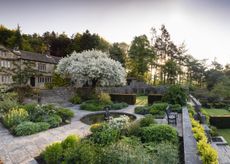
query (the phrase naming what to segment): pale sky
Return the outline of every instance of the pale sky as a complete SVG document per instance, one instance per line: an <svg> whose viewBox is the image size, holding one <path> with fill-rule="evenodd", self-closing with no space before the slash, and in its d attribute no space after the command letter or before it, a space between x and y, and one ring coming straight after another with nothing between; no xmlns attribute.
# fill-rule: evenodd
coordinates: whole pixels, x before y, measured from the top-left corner
<svg viewBox="0 0 230 164"><path fill-rule="evenodd" d="M212 60L217 56L217 61L223 64L230 63L230 1L226 0L0 0L0 23L9 28L16 28L17 24L21 25L22 32L31 34L35 32L41 34L47 31L53 31L60 33L64 32L70 36L78 32L82 33L87 29L92 33L97 33L110 42L126 42L129 44L135 36L145 34L150 37L150 31L151 27L160 28L161 24L165 24L171 35L173 41L178 44L184 41L187 47L189 53L198 59L207 59Z"/></svg>

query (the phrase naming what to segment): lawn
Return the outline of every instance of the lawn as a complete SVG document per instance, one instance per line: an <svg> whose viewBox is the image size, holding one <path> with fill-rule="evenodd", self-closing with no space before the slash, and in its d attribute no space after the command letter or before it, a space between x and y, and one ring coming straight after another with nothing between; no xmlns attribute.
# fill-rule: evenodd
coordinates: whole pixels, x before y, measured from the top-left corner
<svg viewBox="0 0 230 164"><path fill-rule="evenodd" d="M214 116L229 115L230 115L230 111L229 111L225 109L207 109L203 108L202 111L205 111L208 115L212 116L210 115Z"/></svg>
<svg viewBox="0 0 230 164"><path fill-rule="evenodd" d="M225 139L228 143L230 146L230 129L219 129L217 130L219 135L224 137Z"/></svg>
<svg viewBox="0 0 230 164"><path fill-rule="evenodd" d="M137 96L136 100L136 104L134 105L144 105L142 106L147 105L148 101L148 96Z"/></svg>

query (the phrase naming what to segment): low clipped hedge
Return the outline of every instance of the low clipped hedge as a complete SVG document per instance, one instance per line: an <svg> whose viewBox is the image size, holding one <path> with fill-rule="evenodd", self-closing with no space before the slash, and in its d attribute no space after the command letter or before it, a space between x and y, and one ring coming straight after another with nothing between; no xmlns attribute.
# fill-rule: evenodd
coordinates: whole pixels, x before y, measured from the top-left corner
<svg viewBox="0 0 230 164"><path fill-rule="evenodd" d="M195 140L196 138L197 143L197 147L199 154L201 157L202 163L207 164L218 164L218 154L216 150L208 143L208 138L206 136L205 131L203 127L199 122L195 120L191 117L190 116L192 126L192 130Z"/></svg>
<svg viewBox="0 0 230 164"><path fill-rule="evenodd" d="M149 94L148 97L148 104L150 105L156 102L160 102L162 99L163 95L161 94Z"/></svg>
<svg viewBox="0 0 230 164"><path fill-rule="evenodd" d="M136 101L136 94L110 94L111 100L114 102L124 102L130 105L135 105Z"/></svg>
<svg viewBox="0 0 230 164"><path fill-rule="evenodd" d="M209 120L211 125L221 129L221 128L225 129L223 128L230 128L230 115L226 115L224 116L210 116L210 120Z"/></svg>

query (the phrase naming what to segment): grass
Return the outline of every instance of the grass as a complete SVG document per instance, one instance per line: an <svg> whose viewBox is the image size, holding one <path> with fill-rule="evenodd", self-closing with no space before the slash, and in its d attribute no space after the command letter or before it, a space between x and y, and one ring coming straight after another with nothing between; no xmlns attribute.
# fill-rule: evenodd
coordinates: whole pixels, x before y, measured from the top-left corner
<svg viewBox="0 0 230 164"><path fill-rule="evenodd" d="M219 116L226 115L230 115L230 111L229 111L225 109L203 109L205 108L201 109L206 112L209 116Z"/></svg>
<svg viewBox="0 0 230 164"><path fill-rule="evenodd" d="M136 100L136 104L134 105L143 105L143 106L147 105L148 101L147 103L148 100L148 97L146 96L137 96Z"/></svg>
<svg viewBox="0 0 230 164"><path fill-rule="evenodd" d="M217 131L220 136L223 136L230 146L230 129L218 129Z"/></svg>

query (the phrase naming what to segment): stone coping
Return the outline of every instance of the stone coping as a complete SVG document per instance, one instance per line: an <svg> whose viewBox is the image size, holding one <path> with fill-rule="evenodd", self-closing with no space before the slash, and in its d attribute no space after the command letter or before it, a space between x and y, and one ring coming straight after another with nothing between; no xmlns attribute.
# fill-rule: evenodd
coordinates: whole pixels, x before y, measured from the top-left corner
<svg viewBox="0 0 230 164"><path fill-rule="evenodd" d="M201 164L201 160L199 158L197 148L197 143L194 137L193 137L191 121L190 120L188 111L187 107L183 107L182 112L182 126L184 148L184 160L185 164Z"/></svg>

